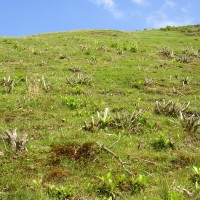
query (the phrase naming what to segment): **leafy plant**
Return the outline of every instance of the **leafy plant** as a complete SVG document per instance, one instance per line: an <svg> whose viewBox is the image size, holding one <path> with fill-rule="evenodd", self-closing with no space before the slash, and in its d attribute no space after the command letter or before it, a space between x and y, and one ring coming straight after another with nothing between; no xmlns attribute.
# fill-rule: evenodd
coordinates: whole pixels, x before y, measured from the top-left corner
<svg viewBox="0 0 200 200"><path fill-rule="evenodd" d="M102 176L98 177L101 181L100 185L98 185L96 189L98 193L105 196L114 198L115 196L119 194L119 191L127 191L131 192L132 195L140 193L145 190L147 178L144 176L140 174L136 178L132 177L127 177L123 174L118 176L114 178L110 172Z"/></svg>
<svg viewBox="0 0 200 200"><path fill-rule="evenodd" d="M118 43L115 41L113 41L110 46L113 48L117 48L118 47Z"/></svg>
<svg viewBox="0 0 200 200"><path fill-rule="evenodd" d="M101 181L100 185L95 189L97 189L97 193L99 193L101 195L105 195L105 196L114 198L115 197L116 189L118 182L113 180L113 178L111 172L108 173L102 176L97 176L97 178Z"/></svg>
<svg viewBox="0 0 200 200"><path fill-rule="evenodd" d="M144 191L147 179L146 176L145 176L141 174L139 174L137 178L133 178L133 177L130 179L131 187L132 194L136 194L141 192Z"/></svg>
<svg viewBox="0 0 200 200"><path fill-rule="evenodd" d="M166 137L162 134L157 138L156 138L154 142L153 141L152 145L154 149L159 151L164 150L171 149L169 148L174 149L174 145L173 141L172 143L170 139L166 139Z"/></svg>
<svg viewBox="0 0 200 200"><path fill-rule="evenodd" d="M200 183L199 182L195 182L195 188L198 194L199 191L200 193Z"/></svg>
<svg viewBox="0 0 200 200"><path fill-rule="evenodd" d="M175 29L175 27L171 26L167 25L169 26L167 26L164 28L160 28L160 30L165 31L174 31Z"/></svg>
<svg viewBox="0 0 200 200"><path fill-rule="evenodd" d="M74 190L72 186L67 186L63 187L65 186L58 187L54 185L50 185L49 183L47 190L47 194L48 192L49 197L60 200L70 199L74 194Z"/></svg>
<svg viewBox="0 0 200 200"><path fill-rule="evenodd" d="M37 194L39 193L41 195L43 193L42 180L43 179L36 179L38 180L34 179L33 181L33 185L34 189Z"/></svg>
<svg viewBox="0 0 200 200"><path fill-rule="evenodd" d="M169 190L167 194L167 199L170 200L185 200L184 196L182 194L181 195L179 191Z"/></svg>
<svg viewBox="0 0 200 200"><path fill-rule="evenodd" d="M197 184L197 187L200 183L200 166L199 168L195 166L194 165L192 169L193 173L191 177L192 182L196 184Z"/></svg>
<svg viewBox="0 0 200 200"><path fill-rule="evenodd" d="M42 183L42 179L38 179L38 180L35 179L33 180L34 186L38 188L39 187L41 187Z"/></svg>
<svg viewBox="0 0 200 200"><path fill-rule="evenodd" d="M71 109L75 109L79 107L80 107L80 105L77 99L73 97L61 96L62 102L64 106L66 106Z"/></svg>
<svg viewBox="0 0 200 200"><path fill-rule="evenodd" d="M136 44L132 44L130 48L130 51L134 53L138 52L138 46Z"/></svg>
<svg viewBox="0 0 200 200"><path fill-rule="evenodd" d="M80 85L76 85L76 86L72 88L72 93L75 95L81 95L83 92L83 90L81 86Z"/></svg>
<svg viewBox="0 0 200 200"><path fill-rule="evenodd" d="M134 88L141 89L144 84L145 83L141 80L133 80L135 81L131 82L131 87Z"/></svg>

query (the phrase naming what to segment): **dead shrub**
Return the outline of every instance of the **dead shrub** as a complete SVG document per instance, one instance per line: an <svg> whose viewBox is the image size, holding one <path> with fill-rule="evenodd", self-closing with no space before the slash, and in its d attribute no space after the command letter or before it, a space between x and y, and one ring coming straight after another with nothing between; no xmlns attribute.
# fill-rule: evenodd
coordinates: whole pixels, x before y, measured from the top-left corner
<svg viewBox="0 0 200 200"><path fill-rule="evenodd" d="M186 103L182 105L178 102L174 102L173 100L170 100L167 102L166 103L165 98L161 104L159 101L156 101L155 113L156 112L158 114L169 115L174 116L178 116L180 112L182 112L186 110L190 104L190 102L186 104Z"/></svg>

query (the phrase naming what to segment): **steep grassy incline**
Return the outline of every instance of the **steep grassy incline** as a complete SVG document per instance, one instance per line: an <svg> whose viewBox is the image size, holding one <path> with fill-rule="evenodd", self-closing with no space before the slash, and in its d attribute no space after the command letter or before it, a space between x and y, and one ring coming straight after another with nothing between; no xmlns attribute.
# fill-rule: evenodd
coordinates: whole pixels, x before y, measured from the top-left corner
<svg viewBox="0 0 200 200"><path fill-rule="evenodd" d="M170 27L160 30L149 30L133 32L128 32L96 30L56 33L30 36L19 38L0 38L0 172L0 199L98 199L200 199L200 151L199 147L200 133L200 49L199 26L191 26L178 28ZM9 134L13 134L15 128L18 135L16 148L9 143L16 140L7 138ZM28 142L24 141L27 133Z"/></svg>

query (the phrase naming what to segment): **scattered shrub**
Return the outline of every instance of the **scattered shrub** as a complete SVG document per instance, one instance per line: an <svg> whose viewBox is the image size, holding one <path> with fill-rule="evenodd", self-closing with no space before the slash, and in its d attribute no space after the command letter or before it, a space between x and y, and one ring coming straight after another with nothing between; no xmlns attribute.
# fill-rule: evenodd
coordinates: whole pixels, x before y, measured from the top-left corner
<svg viewBox="0 0 200 200"><path fill-rule="evenodd" d="M76 108L80 107L80 104L78 100L74 97L61 96L62 102L63 105L71 109L76 109Z"/></svg>
<svg viewBox="0 0 200 200"><path fill-rule="evenodd" d="M175 117L179 116L180 112L182 112L186 110L190 104L190 102L186 104L186 103L181 105L179 102L174 102L173 100L169 100L167 103L164 98L162 103L161 103L158 101L156 101L156 104L155 111L158 115L159 114L175 116L177 116Z"/></svg>
<svg viewBox="0 0 200 200"><path fill-rule="evenodd" d="M180 113L180 118L182 126L185 129L183 130L189 132L193 133L197 132L198 128L199 130L200 124L200 117L195 115L196 114L193 114L189 116L186 116L188 115L181 112Z"/></svg>
<svg viewBox="0 0 200 200"><path fill-rule="evenodd" d="M171 58L169 59L174 58L174 51L168 47L164 47L163 49L158 52L160 53L168 58Z"/></svg>
<svg viewBox="0 0 200 200"><path fill-rule="evenodd" d="M86 76L81 73L76 74L78 75L73 74L71 77L67 78L67 82L65 83L72 85L72 86L79 85L86 85L91 86L92 84L92 78L90 74L90 76Z"/></svg>
<svg viewBox="0 0 200 200"><path fill-rule="evenodd" d="M49 183L47 190L47 194L48 194L50 198L61 200L67 199L71 199L72 198L74 194L74 190L72 186L63 186L59 187L54 185L50 185Z"/></svg>
<svg viewBox="0 0 200 200"><path fill-rule="evenodd" d="M166 137L162 134L157 138L156 138L154 142L152 144L153 148L158 151L170 149L174 149L174 145L173 141L172 143L170 139L166 139Z"/></svg>
<svg viewBox="0 0 200 200"><path fill-rule="evenodd" d="M138 52L138 46L136 44L132 44L130 48L130 51L134 53Z"/></svg>
<svg viewBox="0 0 200 200"><path fill-rule="evenodd" d="M121 113L117 112L115 116L110 114L108 108L106 108L102 117L98 111L97 114L97 120L99 120L95 123L93 116L90 123L88 124L85 120L84 122L84 126L81 128L84 130L93 132L96 130L108 128L123 129L128 129L131 133L135 133L136 134L143 131L143 127L148 124L147 122L147 118L144 116L142 116L143 111L141 109L136 111L132 113L124 113L126 112Z"/></svg>
<svg viewBox="0 0 200 200"><path fill-rule="evenodd" d="M93 185L93 187L100 196L103 196L110 197L113 199L115 199L118 195L119 197L120 192L127 191L125 192L130 192L132 195L141 193L141 192L145 190L146 186L146 182L147 178L139 173L138 177L127 177L123 174L121 175L117 175L115 178L110 172L102 176L100 176L96 177L100 180L100 183L97 185Z"/></svg>
<svg viewBox="0 0 200 200"><path fill-rule="evenodd" d="M200 184L200 166L199 168L195 166L194 165L192 169L193 173L191 177L191 181L194 183L196 183Z"/></svg>

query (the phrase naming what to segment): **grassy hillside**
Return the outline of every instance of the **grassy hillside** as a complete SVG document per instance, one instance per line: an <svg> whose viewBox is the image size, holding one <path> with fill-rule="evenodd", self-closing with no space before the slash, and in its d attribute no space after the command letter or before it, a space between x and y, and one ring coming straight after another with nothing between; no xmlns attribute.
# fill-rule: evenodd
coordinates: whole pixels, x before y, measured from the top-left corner
<svg viewBox="0 0 200 200"><path fill-rule="evenodd" d="M89 199L162 199L167 200L200 199L200 150L199 146L200 136L200 49L199 26L190 26L177 28L170 27L160 30L149 30L133 32L107 31L102 30L55 33L16 38L0 38L0 143L0 199L74 199L78 200ZM7 138L12 136L15 129L18 135L17 141Z"/></svg>

